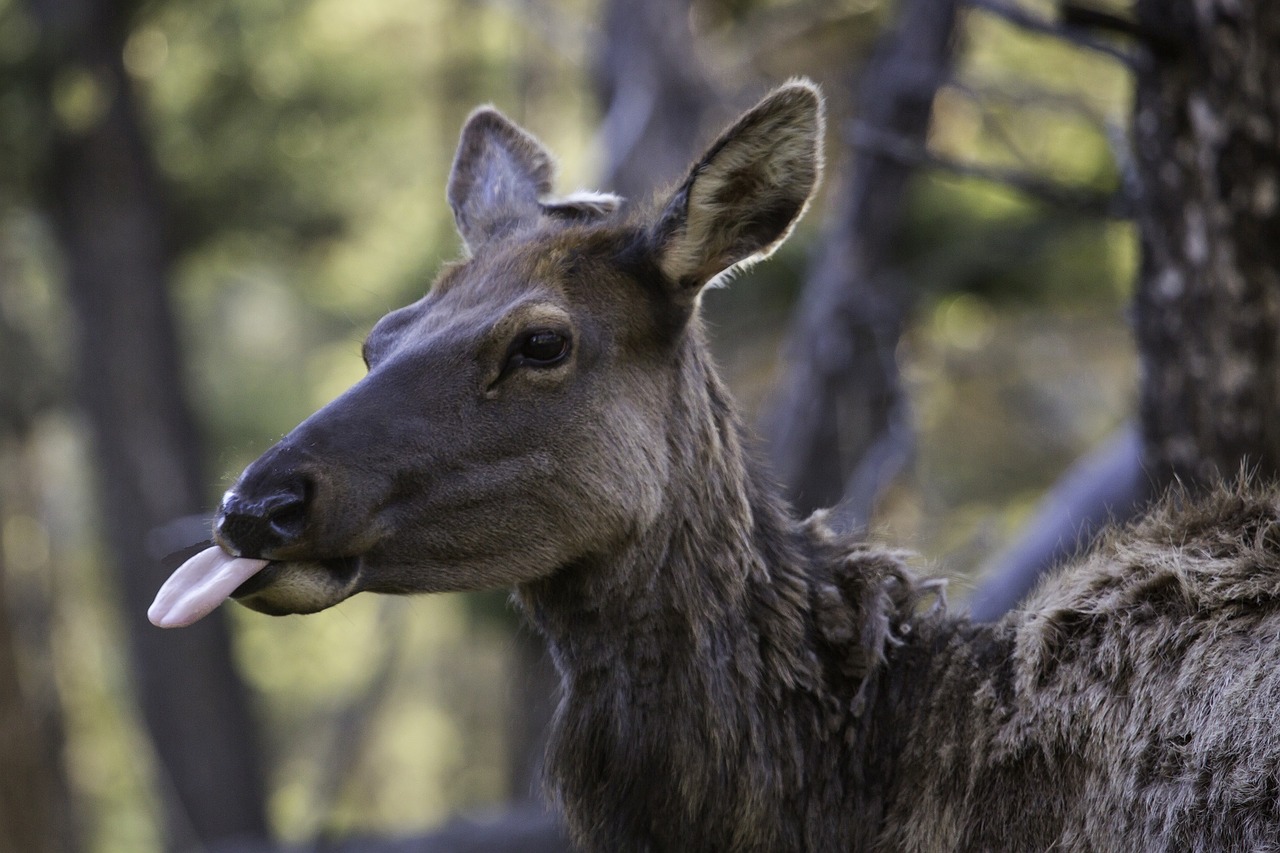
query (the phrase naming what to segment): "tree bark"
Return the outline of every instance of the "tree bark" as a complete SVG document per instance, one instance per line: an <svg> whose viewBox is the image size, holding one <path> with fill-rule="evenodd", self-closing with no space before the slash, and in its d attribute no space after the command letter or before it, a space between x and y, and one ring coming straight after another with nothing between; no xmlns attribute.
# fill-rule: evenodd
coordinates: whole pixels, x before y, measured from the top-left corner
<svg viewBox="0 0 1280 853"><path fill-rule="evenodd" d="M1150 59L1137 74L1133 132L1142 195L1139 206L1142 258L1136 295L1136 329L1142 370L1140 414L1146 466L1156 480L1205 485L1220 477L1233 478L1244 464L1272 478L1280 474L1280 96L1280 15L1269 0L1243 0L1231 3L1184 0L1138 0L1139 31L1149 35Z"/></svg>
<svg viewBox="0 0 1280 853"><path fill-rule="evenodd" d="M145 611L165 573L146 548L147 533L172 517L200 510L204 494L196 428L182 390L181 358L168 297L170 257L160 179L143 137L138 110L121 59L129 24L128 5L107 2L31 0L31 8L42 27L51 102L57 104L57 87L72 79L83 97L77 113L54 114L46 175L48 211L64 256L66 284L76 322L78 393L94 437L103 534L121 594L141 709L158 754L171 848L188 848L231 836L266 835L263 794L253 726L243 686L233 666L225 623L218 614L191 629L163 634L146 622Z"/></svg>
<svg viewBox="0 0 1280 853"><path fill-rule="evenodd" d="M849 171L833 194L837 207L802 296L787 344L788 365L765 429L774 470L801 511L839 504L835 521L845 528L865 526L880 492L908 461L913 440L896 361L898 342L912 298L892 272L889 254L899 227L903 196L914 171L913 165L861 142L869 136L884 135L924 146L935 93L949 73L957 7L955 0L904 0L894 28L883 36L861 78L858 129L841 133L849 149Z"/></svg>

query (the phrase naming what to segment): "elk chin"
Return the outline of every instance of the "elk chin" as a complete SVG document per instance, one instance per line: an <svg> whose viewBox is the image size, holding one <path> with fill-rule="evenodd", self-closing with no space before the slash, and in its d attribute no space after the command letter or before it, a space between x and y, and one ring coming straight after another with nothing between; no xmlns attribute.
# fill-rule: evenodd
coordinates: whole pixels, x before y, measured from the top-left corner
<svg viewBox="0 0 1280 853"><path fill-rule="evenodd" d="M323 561L293 562L288 561L272 562L237 588L231 595L237 602L253 610L269 615L310 614L332 607L359 591L360 558L353 557Z"/></svg>

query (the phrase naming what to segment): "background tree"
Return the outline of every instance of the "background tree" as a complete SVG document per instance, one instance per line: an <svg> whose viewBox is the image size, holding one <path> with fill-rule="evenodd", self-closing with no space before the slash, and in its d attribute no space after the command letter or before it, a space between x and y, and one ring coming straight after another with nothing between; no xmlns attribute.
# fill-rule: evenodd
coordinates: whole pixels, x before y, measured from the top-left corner
<svg viewBox="0 0 1280 853"><path fill-rule="evenodd" d="M179 637L161 637L144 621L145 606L166 573L147 548L148 533L177 514L200 510L206 492L196 428L183 393L182 362L169 303L170 235L163 185L154 167L122 55L133 17L127 4L95 2L45 4L34 0L30 6L42 40L40 63L44 102L54 109L46 115L48 152L42 166L47 213L59 243L75 325L78 396L91 425L95 443L102 526L121 595L143 717L176 800L166 829L176 849L235 836L267 834L255 730L230 652L225 623L220 616L203 630Z"/></svg>
<svg viewBox="0 0 1280 853"><path fill-rule="evenodd" d="M1280 54L1275 50L1280 24L1264 3L1243 3L1211 12L1179 0L1146 0L1135 4L1133 19L1066 4L1062 23L1122 36L1133 52L1135 91L1132 122L1133 182L1129 190L1139 229L1141 260L1135 283L1134 326L1141 369L1137 428L1127 428L1095 456L1082 462L1052 493L1025 534L992 569L991 579L974 594L973 610L978 618L995 618L1030 589L1038 575L1072 552L1106 521L1130 516L1175 480L1194 491L1248 471L1266 480L1280 475L1276 392L1280 377L1280 302L1276 276L1278 221L1273 177L1280 173L1279 106L1265 94L1280 75Z"/></svg>
<svg viewBox="0 0 1280 853"><path fill-rule="evenodd" d="M69 832L61 826L54 804L66 804L66 800L57 796L55 775L60 764L58 750L50 747L57 742L46 731L47 722L36 717L36 703L25 701L26 691L18 670L19 658L13 647L14 633L7 617L8 602L4 587L4 577L0 572L0 754L5 757L5 772L0 783L0 849L44 853L69 849Z"/></svg>
<svg viewBox="0 0 1280 853"><path fill-rule="evenodd" d="M902 331L916 294L893 267L892 253L901 229L906 190L916 164L884 150L883 139L923 149L937 89L949 77L958 3L947 0L906 0L859 77L857 124L838 127L837 136L849 149L844 174L838 176L829 224L798 305L788 342L789 366L779 386L779 399L766 427L773 466L801 512L838 505L838 524L847 529L866 528L878 497L908 462L913 438L907 398L898 373L897 358Z"/></svg>
<svg viewBox="0 0 1280 853"><path fill-rule="evenodd" d="M34 333L33 315L39 314L29 291L16 285L11 254L0 250L0 281L8 285L0 302L0 374L7 380L0 384L0 850L64 853L73 850L79 836L62 761L65 746L61 707L51 667L52 607L53 584L49 580L52 556L47 538L37 522L41 497L35 483L40 473L33 435L41 426L43 417L60 402L61 367L56 350Z"/></svg>

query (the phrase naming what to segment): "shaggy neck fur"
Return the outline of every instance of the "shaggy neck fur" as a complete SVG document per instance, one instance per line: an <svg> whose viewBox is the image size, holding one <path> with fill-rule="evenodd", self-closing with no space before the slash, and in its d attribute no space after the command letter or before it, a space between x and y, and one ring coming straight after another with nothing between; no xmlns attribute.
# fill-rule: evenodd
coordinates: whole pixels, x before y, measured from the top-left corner
<svg viewBox="0 0 1280 853"><path fill-rule="evenodd" d="M550 745L548 772L577 837L593 850L816 850L839 838L845 848L866 846L884 793L869 784L863 756L887 752L867 748L874 729L868 711L884 655L913 610L920 591L893 555L835 541L816 520L797 524L748 468L733 411L701 345L691 341L678 368L686 378L668 438L674 476L665 514L616 553L572 566L519 592L529 616L548 638L565 688Z"/></svg>

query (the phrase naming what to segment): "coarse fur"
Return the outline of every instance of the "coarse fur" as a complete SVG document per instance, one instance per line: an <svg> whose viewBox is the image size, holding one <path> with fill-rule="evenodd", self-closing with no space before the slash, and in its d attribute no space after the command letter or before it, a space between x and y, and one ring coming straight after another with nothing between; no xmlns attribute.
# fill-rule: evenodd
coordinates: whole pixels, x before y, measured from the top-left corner
<svg viewBox="0 0 1280 853"><path fill-rule="evenodd" d="M619 208L611 196L550 201L551 158L537 141L490 108L477 112L465 127L448 194L470 257L445 271L425 299L383 318L364 346L370 374L252 464L226 498L216 532L227 550L274 561L235 594L246 605L271 613L312 612L360 591L403 593L510 586L525 615L546 637L564 684L547 758L550 789L582 846L599 851L1269 850L1280 836L1280 500L1275 491L1224 487L1201 504L1177 496L1135 527L1110 533L1085 559L1045 584L1023 607L995 625L974 625L942 607L937 582L918 578L898 552L830 532L821 514L798 522L747 452L742 427L706 349L697 293L736 265L766 255L785 238L810 199L820 171L821 98L811 83L789 82L729 128L654 211Z"/></svg>

